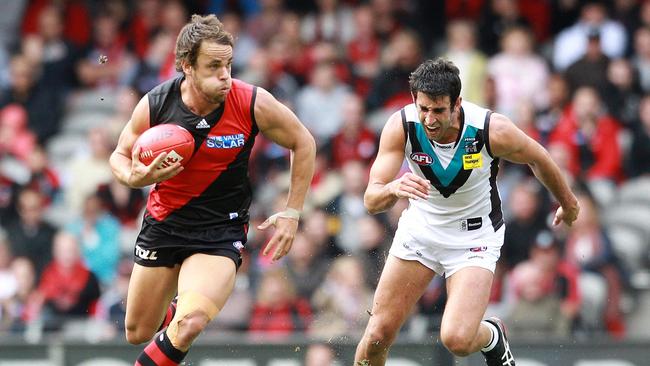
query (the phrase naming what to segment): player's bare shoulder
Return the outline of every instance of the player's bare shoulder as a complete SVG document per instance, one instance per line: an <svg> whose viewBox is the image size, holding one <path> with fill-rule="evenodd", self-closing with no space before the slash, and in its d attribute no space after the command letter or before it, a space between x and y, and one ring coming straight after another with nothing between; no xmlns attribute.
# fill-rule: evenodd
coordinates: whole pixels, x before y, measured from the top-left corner
<svg viewBox="0 0 650 366"><path fill-rule="evenodd" d="M522 137L526 135L507 117L498 113L492 113L490 117L489 130L489 142L492 154L496 157L506 156L518 148L521 142Z"/></svg>
<svg viewBox="0 0 650 366"><path fill-rule="evenodd" d="M150 127L150 108L149 98L146 93L140 100L137 104L132 113L131 119L129 123L131 128L134 133L139 134L143 132Z"/></svg>
<svg viewBox="0 0 650 366"><path fill-rule="evenodd" d="M489 128L489 139L492 155L496 157L502 157L512 162L519 163L523 163L527 162L526 156L531 152L527 150L536 143L519 128L506 116L496 113L491 114Z"/></svg>
<svg viewBox="0 0 650 366"><path fill-rule="evenodd" d="M389 117L386 123L383 128L381 135L380 144L380 150L383 144L384 147L390 146L392 148L399 148L403 149L406 143L406 134L404 130L403 120L401 111L396 111Z"/></svg>
<svg viewBox="0 0 650 366"><path fill-rule="evenodd" d="M257 123L261 130L262 130L273 125L275 121L281 118L286 113L284 105L277 100L272 94L262 87L257 87L256 90L257 90L254 103L254 115Z"/></svg>

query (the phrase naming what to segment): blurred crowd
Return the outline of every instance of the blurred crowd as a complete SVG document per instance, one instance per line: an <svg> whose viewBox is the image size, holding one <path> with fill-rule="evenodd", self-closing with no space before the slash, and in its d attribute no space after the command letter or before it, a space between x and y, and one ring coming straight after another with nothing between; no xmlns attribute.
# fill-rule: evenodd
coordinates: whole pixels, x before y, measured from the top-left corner
<svg viewBox="0 0 650 366"><path fill-rule="evenodd" d="M12 0L0 4L0 336L32 337L45 331L64 332L81 323L100 324L99 340L122 336L125 294L132 265L133 240L140 224L147 191L124 188L113 179L107 159L136 102L155 85L176 75L173 50L176 35L192 13L216 13L235 38L233 77L264 87L291 108L315 136L318 146L316 171L298 234L289 255L277 263L259 254L270 234L251 229L233 295L213 325L214 329L282 337L300 332L322 339L360 335L369 317L373 293L398 220L408 202L402 200L386 213L371 217L362 204L370 164L376 154L378 138L387 116L411 101L407 76L426 58L445 56L461 69L462 97L510 117L521 129L545 146L577 191L582 211L573 227L550 227L549 219L557 205L524 166L501 163L499 187L507 220L506 238L496 275L489 311L506 318L512 332L531 337L606 336L621 339L635 334L632 323L648 329L650 314L643 315L645 294L650 293L650 224L650 1L634 0L592 1L568 0L191 0ZM256 193L251 212L251 228L283 207L289 180L287 151L258 136L251 158L250 174ZM437 276L418 304L403 333L418 336L436 331L445 301L445 282Z"/></svg>

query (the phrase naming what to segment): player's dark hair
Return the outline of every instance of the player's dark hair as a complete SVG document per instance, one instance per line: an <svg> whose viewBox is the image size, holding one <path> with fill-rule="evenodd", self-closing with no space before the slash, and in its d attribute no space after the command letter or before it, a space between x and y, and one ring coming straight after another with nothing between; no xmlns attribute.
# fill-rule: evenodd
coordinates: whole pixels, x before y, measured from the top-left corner
<svg viewBox="0 0 650 366"><path fill-rule="evenodd" d="M225 30L223 24L214 14L203 16L195 14L191 18L190 22L182 28L177 38L175 50L175 67L177 71L182 71L182 63L185 59L191 65L195 65L202 41L209 41L216 42L217 44L233 46L234 42L231 34Z"/></svg>
<svg viewBox="0 0 650 366"><path fill-rule="evenodd" d="M420 91L431 98L449 96L452 107L460 95L461 83L459 75L459 70L452 62L442 58L428 60L419 65L415 71L411 73L409 80L409 84L411 92L414 96Z"/></svg>

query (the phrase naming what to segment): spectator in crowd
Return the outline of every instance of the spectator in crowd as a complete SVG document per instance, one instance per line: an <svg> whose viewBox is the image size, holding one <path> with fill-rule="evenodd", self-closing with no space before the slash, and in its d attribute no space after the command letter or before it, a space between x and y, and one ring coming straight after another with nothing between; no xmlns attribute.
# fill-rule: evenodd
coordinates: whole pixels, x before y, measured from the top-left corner
<svg viewBox="0 0 650 366"><path fill-rule="evenodd" d="M128 85L132 81L135 74L137 63L135 57L129 50L124 39L121 35L119 22L113 14L106 12L95 18L93 24L93 35L91 44L85 51L77 66L77 75L83 87L113 90L120 86Z"/></svg>
<svg viewBox="0 0 650 366"><path fill-rule="evenodd" d="M549 76L546 88L548 92L548 106L538 111L535 122L535 126L539 137L539 141L542 145L547 146L549 137L557 125L560 119L564 117L569 112L570 94L568 83L561 74L555 73Z"/></svg>
<svg viewBox="0 0 650 366"><path fill-rule="evenodd" d="M461 92L461 97L474 103L481 104L485 103L484 92L484 87L487 77L487 58L476 46L477 41L476 28L472 22L467 20L454 20L448 24L446 33L447 39L447 49L443 57L445 57L459 66L461 82L464 87Z"/></svg>
<svg viewBox="0 0 650 366"><path fill-rule="evenodd" d="M284 9L283 5L284 1L280 0L265 0L260 2L260 10L248 18L246 22L246 33L252 36L259 44L266 44L270 37L278 33L279 27L281 24L281 20L284 14Z"/></svg>
<svg viewBox="0 0 650 366"><path fill-rule="evenodd" d="M514 0L486 0L479 23L479 27L482 31L479 37L481 50L488 55L491 56L498 52L499 48L499 44L508 30L513 27L528 27L529 23L520 13L518 1Z"/></svg>
<svg viewBox="0 0 650 366"><path fill-rule="evenodd" d="M537 128L536 113L536 109L532 102L528 100L522 100L518 105L515 110L514 121L515 119L518 127L526 134L535 140L539 142L541 140L541 136ZM511 165L509 169L516 170L522 170L521 167L515 165Z"/></svg>
<svg viewBox="0 0 650 366"><path fill-rule="evenodd" d="M80 213L82 208L84 199L90 194L94 193L101 184L105 184L111 182L113 178L111 170L108 161L113 145L108 131L104 126L99 126L88 129L87 136L87 145L82 147L87 150L70 159L65 168L67 177L64 191L67 207L75 214Z"/></svg>
<svg viewBox="0 0 650 366"><path fill-rule="evenodd" d="M564 74L572 92L575 92L578 88L586 86L595 88L601 95L607 90L607 71L610 59L603 51L601 44L601 35L599 30L595 29L591 29L587 35L588 38L586 50L583 56L574 62L566 69Z"/></svg>
<svg viewBox="0 0 650 366"><path fill-rule="evenodd" d="M291 281L295 284L297 296L306 299L310 299L317 287L321 284L330 265L329 258L324 258L321 254L322 247L314 245L314 243L310 242L304 233L298 231L294 239L291 252L287 255L287 259L283 265Z"/></svg>
<svg viewBox="0 0 650 366"><path fill-rule="evenodd" d="M598 34L603 53L610 58L617 58L623 56L627 46L627 34L624 27L618 22L608 18L607 9L603 1L597 0L590 0L585 2L580 11L580 16L577 22L571 26L562 30L555 39L553 50L553 65L556 70L562 71L581 58L587 52L590 34Z"/></svg>
<svg viewBox="0 0 650 366"><path fill-rule="evenodd" d="M583 87L576 90L572 102L571 111L560 120L555 130L550 136L550 143L562 143L569 153L569 170L573 176L582 178L588 181L599 180L612 183L617 182L622 178L621 150L618 137L620 130L620 125L616 119L606 113L605 107L595 89L590 87Z"/></svg>
<svg viewBox="0 0 650 366"><path fill-rule="evenodd" d="M22 31L24 35L36 33L39 27L39 20L42 12L47 12L51 6L56 6L62 14L62 19L64 20L63 31L65 38L73 43L76 47L83 47L88 43L91 37L91 25L92 21L90 12L85 2L81 1L67 1L43 0L31 1L24 13L24 17L22 27Z"/></svg>
<svg viewBox="0 0 650 366"><path fill-rule="evenodd" d="M271 268L264 273L257 289L257 297L254 304L249 324L249 331L256 333L263 333L276 336L287 336L293 332L305 331L309 328L312 318L312 310L308 300L298 297L295 289L295 285L284 270L280 268Z"/></svg>
<svg viewBox="0 0 650 366"><path fill-rule="evenodd" d="M124 258L119 262L116 277L109 287L104 290L102 295L101 302L105 310L107 319L115 330L120 331L115 334L123 332L125 328L125 324L124 320L126 312L126 305L128 285L133 266L132 260L129 258Z"/></svg>
<svg viewBox="0 0 650 366"><path fill-rule="evenodd" d="M546 226L546 213L544 209L542 192L540 186L536 180L528 179L517 182L512 191L508 200L509 213L506 224L506 229L502 251L501 261L505 263L506 268L511 269L524 260L528 259L530 249L533 245L536 237Z"/></svg>
<svg viewBox="0 0 650 366"><path fill-rule="evenodd" d="M115 277L120 254L119 237L121 226L118 220L105 209L102 205L101 199L95 194L91 194L86 198L81 215L67 224L66 229L69 233L75 236L76 241L80 247L82 259L89 270L93 272L104 287L110 286Z"/></svg>
<svg viewBox="0 0 650 366"><path fill-rule="evenodd" d="M38 286L38 292L41 298L45 329L59 329L67 318L73 317L88 318L95 314L97 302L100 296L100 287L96 276L83 263L78 242L73 235L65 232L58 232L54 238L53 247L53 258L44 271Z"/></svg>
<svg viewBox="0 0 650 366"><path fill-rule="evenodd" d="M310 76L310 83L298 93L296 97L296 109L298 117L302 120L305 125L314 136L318 145L323 146L333 137L343 124L344 120L340 106L350 97L349 87L342 83L336 74L336 69L334 65L326 62L321 62L316 64Z"/></svg>
<svg viewBox="0 0 650 366"><path fill-rule="evenodd" d="M329 153L324 149L319 149L316 154L314 175L310 187L310 194L307 199L315 206L323 206L327 204L342 192L343 184L340 172L332 168L329 159Z"/></svg>
<svg viewBox="0 0 650 366"><path fill-rule="evenodd" d="M249 325L250 317L254 302L254 277L251 271L251 256L249 250L242 250L242 264L236 274L234 288L228 300L221 311L219 317L207 327L214 327L218 329L224 329L242 332L247 330Z"/></svg>
<svg viewBox="0 0 650 366"><path fill-rule="evenodd" d="M285 83L295 79L301 85L308 81L311 70L307 53L309 49L300 37L300 24L298 16L292 13L288 13L282 16L278 33L274 34L269 40L266 47L273 84L277 84L281 81ZM294 100L283 94L282 99ZM279 78L275 74L278 74L283 77ZM289 78L281 74L286 73Z"/></svg>
<svg viewBox="0 0 650 366"><path fill-rule="evenodd" d="M622 58L613 60L609 63L607 71L607 87L603 95L603 99L606 103L608 112L615 117L627 127L631 127L638 115L639 105L641 97L641 91L638 82L638 77L631 63L627 59Z"/></svg>
<svg viewBox="0 0 650 366"><path fill-rule="evenodd" d="M334 260L325 279L313 295L312 301L315 317L310 330L311 334L322 339L351 334L360 335L363 329L362 325L367 321L368 312L371 307L373 295L372 290L366 283L362 261L357 256L342 256Z"/></svg>
<svg viewBox="0 0 650 366"><path fill-rule="evenodd" d="M370 288L375 289L378 283L382 268L384 267L391 241L391 236L378 216L364 216L357 221L359 236L359 252L357 256L363 265L364 275L367 284Z"/></svg>
<svg viewBox="0 0 650 366"><path fill-rule="evenodd" d="M638 81L643 92L646 93L650 92L650 25L640 27L634 34L634 52L631 58L631 60L638 74ZM650 16L650 3L649 3L643 7L648 9L648 13Z"/></svg>
<svg viewBox="0 0 650 366"><path fill-rule="evenodd" d="M340 107L343 121L341 127L337 133L332 137L330 145L331 153L331 159L334 169L340 169L348 160L356 160L361 161L366 165L370 164L376 155L378 144L377 138L374 132L367 127L365 116L365 107L362 100L356 95L352 94L344 101Z"/></svg>
<svg viewBox="0 0 650 366"><path fill-rule="evenodd" d="M247 61L246 68L239 74L241 79L247 82L263 87L271 92L286 105L290 106L294 106L294 97L299 88L297 79L294 75L285 70L285 61L281 58L291 58L293 55L287 52L278 54L277 52L273 52L268 48L259 47L253 53L251 57ZM297 49L292 52L302 52Z"/></svg>
<svg viewBox="0 0 650 366"><path fill-rule="evenodd" d="M175 40L174 35L163 31L159 31L152 35L147 47L146 54L142 57L135 70L132 83L139 94L144 94L164 80L163 71L167 66L170 49L173 49Z"/></svg>
<svg viewBox="0 0 650 366"><path fill-rule="evenodd" d="M417 314L425 319L427 326L426 328L431 331L439 331L444 308L447 300L447 292L444 278L437 276L429 283L422 296L417 303Z"/></svg>
<svg viewBox="0 0 650 366"><path fill-rule="evenodd" d="M501 52L490 59L488 66L488 73L495 83L496 91L496 111L510 117L515 121L516 110L523 101L531 101L537 110L548 106L548 94L546 90L546 85L549 73L545 62L541 57L534 53L532 35L527 28L515 27L507 30L503 33Z"/></svg>
<svg viewBox="0 0 650 366"><path fill-rule="evenodd" d="M305 16L302 21L301 32L303 40L309 44L322 40L335 42L344 45L351 41L354 33L354 26L353 11L345 4L341 1L337 0L316 0L317 10Z"/></svg>
<svg viewBox="0 0 650 366"><path fill-rule="evenodd" d="M336 241L335 233L338 228L338 220L333 216L329 214L323 209L317 207L306 216L303 225L303 230L308 242L318 250L322 257L330 260L343 254L343 250L338 245Z"/></svg>
<svg viewBox="0 0 650 366"><path fill-rule="evenodd" d="M133 110L142 96L138 91L138 90L132 87L122 87L115 94L115 105L112 114L101 124L108 130L108 135L107 139L113 143L117 142L119 138L119 135L124 126L130 119Z"/></svg>
<svg viewBox="0 0 650 366"><path fill-rule="evenodd" d="M130 41L135 53L140 59L144 59L148 52L150 46L150 42L160 25L161 21L161 14L162 2L158 0L142 0L135 3L134 13L129 24L129 28L128 32L130 36Z"/></svg>
<svg viewBox="0 0 650 366"><path fill-rule="evenodd" d="M236 46L233 51L233 73L238 74L246 69L247 65L251 61L254 56L255 52L259 46L256 41L243 30L243 22L240 16L232 11L219 16L224 25L224 29L230 33L236 40Z"/></svg>
<svg viewBox="0 0 650 366"><path fill-rule="evenodd" d="M24 44L32 44L32 48L37 54L34 62L42 65L42 73L40 79L40 85L45 88L57 91L65 95L76 85L76 77L74 68L79 56L79 49L72 42L65 38L64 33L65 22L64 15L58 6L51 4L42 8L38 15L36 32L26 36L23 40Z"/></svg>
<svg viewBox="0 0 650 366"><path fill-rule="evenodd" d="M31 153L26 160L26 165L29 170L30 177L25 186L31 189L40 192L44 200L44 205L48 206L58 199L61 187L59 175L50 164L47 152L42 145L36 144L32 149Z"/></svg>
<svg viewBox="0 0 650 366"><path fill-rule="evenodd" d="M510 316L509 329L518 336L533 337L544 339L551 337L567 338L572 332L574 325L578 320L581 299L578 286L578 280L579 272L578 268L562 259L562 249L550 231L541 231L535 239L530 251L530 259L520 263L514 268L510 277L509 286L514 295L514 302Z"/></svg>
<svg viewBox="0 0 650 366"><path fill-rule="evenodd" d="M374 80L366 101L369 110L374 110L384 108L394 111L402 105L411 102L412 99L407 81L410 74L417 66L421 62L423 54L420 41L416 33L410 30L406 29L395 32L391 37L387 45L382 52L380 72Z"/></svg>
<svg viewBox="0 0 650 366"><path fill-rule="evenodd" d="M404 29L403 19L400 17L403 13L399 8L402 4L389 0L370 0L370 6L372 7L375 31L382 41L389 41L392 36Z"/></svg>
<svg viewBox="0 0 650 366"><path fill-rule="evenodd" d="M163 1L162 3L160 19L160 33L165 35L175 41L185 23L189 18L188 10L185 4L186 2L178 0ZM175 68L175 46L171 46L167 49L167 53L162 64L160 65L158 77L160 81L168 80L180 74ZM146 92L150 90L145 90L142 92Z"/></svg>
<svg viewBox="0 0 650 366"><path fill-rule="evenodd" d="M101 203L102 207L107 210L110 215L118 219L120 224L127 228L135 228L139 222L145 202L144 192L140 189L133 189L120 184L115 179L110 182L102 184L98 186L96 194Z"/></svg>
<svg viewBox="0 0 650 366"><path fill-rule="evenodd" d="M328 366L337 365L335 358L335 352L329 344L323 343L314 343L309 345L305 354L304 366Z"/></svg>
<svg viewBox="0 0 650 366"><path fill-rule="evenodd" d="M585 304L591 303L593 308L583 307L583 317L587 323L587 327L593 330L603 328L612 336L620 339L624 336L626 327L621 308L621 301L627 281L626 276L619 260L613 250L611 242L601 223L596 202L589 192L584 189L580 192L576 192L582 212L568 233L566 241L565 255L568 262L580 268L582 273L580 281L582 292L585 296ZM599 287L605 287L604 298L595 298L599 293ZM585 311L592 311L597 317L585 315Z"/></svg>
<svg viewBox="0 0 650 366"><path fill-rule="evenodd" d="M367 211L364 205L364 193L368 177L367 168L362 162L356 161L349 161L342 167L343 187L342 192L330 202L326 208L327 212L336 216L340 224L340 228L337 234L337 242L346 253L356 253L360 250L359 243L358 220L368 215Z"/></svg>
<svg viewBox="0 0 650 366"><path fill-rule="evenodd" d="M639 105L637 121L632 124L632 140L629 152L625 160L626 172L630 178L646 175L650 174L650 94L646 94L642 98Z"/></svg>
<svg viewBox="0 0 650 366"><path fill-rule="evenodd" d="M13 296L1 305L3 316L0 328L5 326L12 332L18 333L25 331L26 327L39 318L40 305L39 296L36 291L37 279L32 262L27 257L15 257L11 263L11 271L16 283L16 290Z"/></svg>
<svg viewBox="0 0 650 366"><path fill-rule="evenodd" d="M28 127L42 143L47 140L59 131L60 123L63 113L63 96L59 90L39 85L39 76L42 72L40 64L36 64L25 55L20 53L13 56L10 63L10 85L0 90L0 109L10 104L17 104L25 108L28 114Z"/></svg>
<svg viewBox="0 0 650 366"><path fill-rule="evenodd" d="M22 106L18 104L9 104L0 110L0 150L3 154L7 154L20 160L25 163L32 153L37 142L36 137L28 128L28 114L26 109Z"/></svg>
<svg viewBox="0 0 650 366"><path fill-rule="evenodd" d="M378 75L380 64L379 62L381 49L381 42L375 31L374 25L375 25L372 8L368 5L362 4L354 9L354 34L353 38L347 45L347 57L351 65L351 69L354 79L353 85L356 93L360 96L365 97L368 93L373 79Z"/></svg>
<svg viewBox="0 0 650 366"><path fill-rule="evenodd" d="M44 198L40 192L30 189L25 189L19 193L17 203L18 217L6 226L8 238L11 244L12 254L15 256L24 256L34 263L37 279L41 276L42 271L52 258L52 242L55 232L55 228L44 220L43 216L44 212Z"/></svg>

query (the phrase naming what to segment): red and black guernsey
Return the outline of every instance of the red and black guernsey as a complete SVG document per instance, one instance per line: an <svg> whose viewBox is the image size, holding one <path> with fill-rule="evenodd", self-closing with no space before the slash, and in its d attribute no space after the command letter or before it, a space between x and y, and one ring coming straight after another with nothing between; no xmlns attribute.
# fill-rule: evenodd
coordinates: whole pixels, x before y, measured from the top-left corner
<svg viewBox="0 0 650 366"><path fill-rule="evenodd" d="M205 116L199 116L191 112L181 99L180 87L184 75L161 84L148 93L151 126L168 123L182 126L192 133L195 140L195 151L190 161L185 166L183 171L169 180L156 184L149 194L145 216L176 227L205 229L229 225L246 224L249 218L248 210L252 199L252 192L248 172L248 162L255 137L258 131L254 116L254 106L257 90L255 86L233 79L231 89L221 106Z"/></svg>

